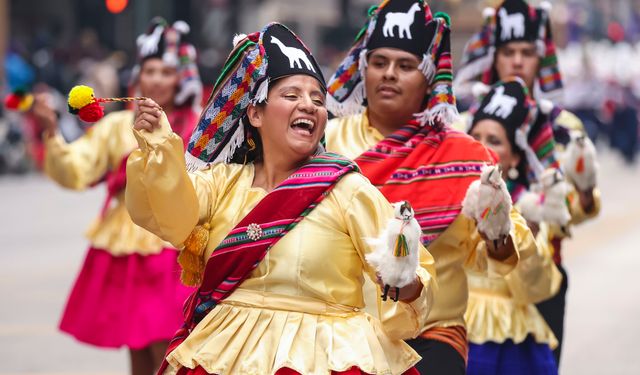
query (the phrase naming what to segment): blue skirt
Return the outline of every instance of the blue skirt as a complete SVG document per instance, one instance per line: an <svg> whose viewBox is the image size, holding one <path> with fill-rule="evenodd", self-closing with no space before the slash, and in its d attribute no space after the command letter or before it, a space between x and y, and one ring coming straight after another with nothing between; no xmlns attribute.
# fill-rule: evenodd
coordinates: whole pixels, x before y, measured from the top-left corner
<svg viewBox="0 0 640 375"><path fill-rule="evenodd" d="M558 369L550 347L546 344L542 344L536 343L532 336L528 336L526 340L519 344L515 344L510 339L501 344L490 342L479 345L470 343L467 373L469 375L558 375Z"/></svg>

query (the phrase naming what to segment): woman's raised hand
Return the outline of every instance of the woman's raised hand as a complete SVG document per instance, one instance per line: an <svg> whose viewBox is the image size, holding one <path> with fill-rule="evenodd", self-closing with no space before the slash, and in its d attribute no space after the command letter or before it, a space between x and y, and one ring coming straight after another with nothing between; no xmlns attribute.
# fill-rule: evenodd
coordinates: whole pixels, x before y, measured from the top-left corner
<svg viewBox="0 0 640 375"><path fill-rule="evenodd" d="M137 108L133 126L134 129L139 130L145 130L149 132L153 132L156 129L160 128L160 121L162 114L162 109L156 102L149 98L137 102Z"/></svg>

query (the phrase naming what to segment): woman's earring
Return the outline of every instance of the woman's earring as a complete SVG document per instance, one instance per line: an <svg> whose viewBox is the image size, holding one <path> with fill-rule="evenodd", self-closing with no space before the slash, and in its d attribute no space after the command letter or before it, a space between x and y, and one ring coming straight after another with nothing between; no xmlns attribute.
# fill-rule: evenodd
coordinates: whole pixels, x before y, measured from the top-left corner
<svg viewBox="0 0 640 375"><path fill-rule="evenodd" d="M510 167L507 173L509 179L514 180L516 180L519 176L519 171L514 167Z"/></svg>

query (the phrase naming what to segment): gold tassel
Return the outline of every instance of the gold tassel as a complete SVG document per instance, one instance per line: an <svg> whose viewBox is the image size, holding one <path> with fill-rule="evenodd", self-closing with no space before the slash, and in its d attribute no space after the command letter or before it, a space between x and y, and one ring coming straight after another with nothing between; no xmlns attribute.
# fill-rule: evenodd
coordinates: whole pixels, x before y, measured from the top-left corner
<svg viewBox="0 0 640 375"><path fill-rule="evenodd" d="M181 279L183 283L188 286L197 286L201 283L205 267L204 253L209 239L209 234L210 226L208 222L204 224L196 226L184 242L184 248L180 253L178 257L178 261L182 268Z"/></svg>
<svg viewBox="0 0 640 375"><path fill-rule="evenodd" d="M408 244L406 238L404 234L400 233L397 238L395 243L394 250L394 256L397 257L403 257L407 256L409 252L408 249Z"/></svg>

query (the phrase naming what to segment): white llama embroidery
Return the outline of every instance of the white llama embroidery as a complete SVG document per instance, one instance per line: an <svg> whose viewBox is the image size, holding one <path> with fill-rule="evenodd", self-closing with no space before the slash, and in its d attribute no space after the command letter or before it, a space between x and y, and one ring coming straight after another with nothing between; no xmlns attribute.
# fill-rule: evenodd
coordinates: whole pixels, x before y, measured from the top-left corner
<svg viewBox="0 0 640 375"><path fill-rule="evenodd" d="M517 99L513 97L504 94L504 86L500 86L495 89L494 93L488 105L484 107L483 112L505 119L512 113L514 107L517 103Z"/></svg>
<svg viewBox="0 0 640 375"><path fill-rule="evenodd" d="M395 26L398 26L398 38L402 39L405 37L408 39L412 39L410 28L414 21L414 14L420 10L418 3L414 3L407 12L390 12L385 15L385 23L382 30L385 37L395 37L393 30Z"/></svg>
<svg viewBox="0 0 640 375"><path fill-rule="evenodd" d="M279 39L274 36L271 36L271 43L277 45L282 53L289 59L290 68L294 68L296 66L301 69L303 68L301 62L302 61L305 65L308 70L315 72L315 70L309 59L303 50L293 47L289 47L284 45Z"/></svg>
<svg viewBox="0 0 640 375"><path fill-rule="evenodd" d="M520 13L508 14L505 8L501 8L499 11L499 15L500 17L502 30L501 31L501 40L507 40L511 37L517 38L519 37L523 37L525 33L525 22L524 15Z"/></svg>

